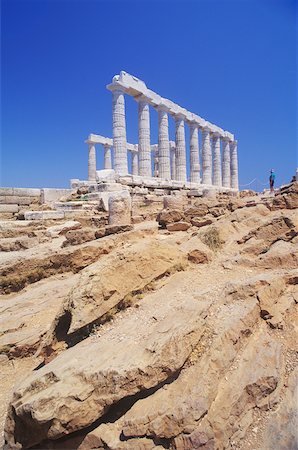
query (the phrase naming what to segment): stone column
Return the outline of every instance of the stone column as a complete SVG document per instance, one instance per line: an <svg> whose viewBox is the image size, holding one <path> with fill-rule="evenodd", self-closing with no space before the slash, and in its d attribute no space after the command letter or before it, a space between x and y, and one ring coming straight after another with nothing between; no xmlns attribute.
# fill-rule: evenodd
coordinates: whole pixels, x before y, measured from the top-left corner
<svg viewBox="0 0 298 450"><path fill-rule="evenodd" d="M190 181L194 183L200 183L200 171L199 150L198 130L198 126L195 124L190 124L189 129L190 127Z"/></svg>
<svg viewBox="0 0 298 450"><path fill-rule="evenodd" d="M139 174L138 165L138 154L137 147L138 147L136 144L136 150L134 151L132 151L132 175L137 176Z"/></svg>
<svg viewBox="0 0 298 450"><path fill-rule="evenodd" d="M170 166L170 153L169 142L168 119L168 115L166 110L162 108L158 108L158 174L159 178L166 179L171 179Z"/></svg>
<svg viewBox="0 0 298 450"><path fill-rule="evenodd" d="M104 147L104 169L112 169L112 163L111 150L111 146L107 144L105 144Z"/></svg>
<svg viewBox="0 0 298 450"><path fill-rule="evenodd" d="M154 173L153 174L154 177L159 177L159 162L158 147L159 146L155 145L151 148L154 148L153 153L153 163L154 165L153 169Z"/></svg>
<svg viewBox="0 0 298 450"><path fill-rule="evenodd" d="M222 185L225 187L230 187L230 144L228 138L223 138L222 142L223 144L223 148L222 169Z"/></svg>
<svg viewBox="0 0 298 450"><path fill-rule="evenodd" d="M120 175L127 175L128 173L127 145L126 138L126 129L125 110L124 93L119 88L112 91L113 100L112 103L113 130L113 138L114 160L114 168L116 173Z"/></svg>
<svg viewBox="0 0 298 450"><path fill-rule="evenodd" d="M214 132L212 141L213 159L213 173L212 184L216 186L222 186L221 162L220 141L220 135Z"/></svg>
<svg viewBox="0 0 298 450"><path fill-rule="evenodd" d="M210 130L207 128L203 128L202 133L202 182L203 184L212 185L212 157L210 139Z"/></svg>
<svg viewBox="0 0 298 450"><path fill-rule="evenodd" d="M176 150L175 145L170 145L171 159L171 178L172 180L176 180Z"/></svg>
<svg viewBox="0 0 298 450"><path fill-rule="evenodd" d="M231 154L230 160L231 180L231 188L239 190L238 177L238 165L237 146L237 141L233 141L230 146Z"/></svg>
<svg viewBox="0 0 298 450"><path fill-rule="evenodd" d="M96 179L96 157L95 144L91 143L89 143L88 146L88 180L91 181L95 181Z"/></svg>
<svg viewBox="0 0 298 450"><path fill-rule="evenodd" d="M150 135L150 126L149 105L146 100L143 99L143 97L137 98L138 104L138 113L139 135L138 153L139 157L139 175L146 177L151 177L151 158Z"/></svg>
<svg viewBox="0 0 298 450"><path fill-rule="evenodd" d="M186 152L185 137L185 133L184 120L180 115L175 116L176 130L176 135L175 133L176 141L176 179L179 181L187 181L186 166Z"/></svg>

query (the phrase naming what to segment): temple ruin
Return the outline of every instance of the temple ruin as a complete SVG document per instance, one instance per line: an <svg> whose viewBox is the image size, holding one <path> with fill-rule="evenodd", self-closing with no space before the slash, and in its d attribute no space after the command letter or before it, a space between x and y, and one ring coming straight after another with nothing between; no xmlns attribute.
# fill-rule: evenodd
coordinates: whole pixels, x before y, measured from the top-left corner
<svg viewBox="0 0 298 450"><path fill-rule="evenodd" d="M111 84L106 88L112 92L112 121L113 137L110 138L91 133L85 142L88 146L88 180L82 181L76 179L71 181L72 187L84 184L90 185L100 182L107 181L107 170L109 173L109 181L115 181L121 184L163 187L164 188L189 189L201 191L205 189L211 189L221 192L238 192L238 167L237 144L233 134L207 121L201 117L166 99L149 89L143 81L121 70L120 75L114 76ZM132 144L127 142L126 134L125 95L132 96L138 104L138 144ZM150 126L149 109L151 105L158 113L158 143L152 145L150 139ZM103 170L97 170L96 163L96 144L101 144L104 149L104 165ZM169 116L175 120L175 141L170 140L169 133ZM189 126L190 137L189 148L190 154L188 159L185 133L185 125ZM129 168L128 152L131 152L131 167ZM201 133L201 149L199 143L199 133ZM187 171L187 162L189 158L190 167Z"/></svg>

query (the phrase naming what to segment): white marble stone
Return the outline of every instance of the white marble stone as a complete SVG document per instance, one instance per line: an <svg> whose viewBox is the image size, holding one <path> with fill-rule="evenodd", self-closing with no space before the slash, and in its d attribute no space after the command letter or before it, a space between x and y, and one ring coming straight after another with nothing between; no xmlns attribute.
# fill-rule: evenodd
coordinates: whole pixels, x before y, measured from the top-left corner
<svg viewBox="0 0 298 450"><path fill-rule="evenodd" d="M212 144L213 162L212 183L213 185L218 186L222 186L222 182L221 161L220 140L220 135L216 133L212 135Z"/></svg>
<svg viewBox="0 0 298 450"><path fill-rule="evenodd" d="M177 181L186 181L187 177L186 170L186 154L185 133L185 129L184 122L183 118L179 115L180 116L175 116L176 134L175 132L176 144L176 177Z"/></svg>
<svg viewBox="0 0 298 450"><path fill-rule="evenodd" d="M227 187L229 188L231 183L230 182L230 142L228 138L226 138L222 140L223 147L222 164L222 183L223 187Z"/></svg>
<svg viewBox="0 0 298 450"><path fill-rule="evenodd" d="M105 144L104 147L104 169L112 169L112 161L111 146L107 144Z"/></svg>
<svg viewBox="0 0 298 450"><path fill-rule="evenodd" d="M169 139L168 118L168 114L164 108L158 108L158 174L159 178L166 179L171 179L170 162L170 154Z"/></svg>
<svg viewBox="0 0 298 450"><path fill-rule="evenodd" d="M47 188L43 188L42 190L41 188L40 200L42 204L46 203L47 204L58 201L61 197L69 196L73 191L74 193L73 189L63 189Z"/></svg>
<svg viewBox="0 0 298 450"><path fill-rule="evenodd" d="M174 180L176 179L176 149L175 142L171 141L170 140L170 145L171 163L171 179Z"/></svg>
<svg viewBox="0 0 298 450"><path fill-rule="evenodd" d="M138 157L138 145L136 145L134 151L131 151L132 159L132 175L134 176L138 176L139 174Z"/></svg>
<svg viewBox="0 0 298 450"><path fill-rule="evenodd" d="M96 156L95 145L93 144L89 144L88 149L88 179L91 181L95 181L96 177Z"/></svg>
<svg viewBox="0 0 298 450"><path fill-rule="evenodd" d="M199 150L198 129L197 125L191 123L189 127L190 131L190 181L194 183L200 183L200 171Z"/></svg>
<svg viewBox="0 0 298 450"><path fill-rule="evenodd" d="M96 172L96 181L99 182L115 182L116 178L116 174L114 169L105 169L97 171Z"/></svg>
<svg viewBox="0 0 298 450"><path fill-rule="evenodd" d="M114 168L116 173L120 175L124 175L128 174L127 146L126 137L126 129L125 110L124 93L121 89L116 89L112 91L113 97L112 103L113 129L113 138L114 160Z"/></svg>
<svg viewBox="0 0 298 450"><path fill-rule="evenodd" d="M212 156L211 149L210 136L210 132L209 128L204 128L202 131L202 183L208 185L212 185Z"/></svg>
<svg viewBox="0 0 298 450"><path fill-rule="evenodd" d="M234 189L239 189L238 178L238 164L237 145L237 141L233 141L230 146L231 156L230 164L231 170L231 188Z"/></svg>
<svg viewBox="0 0 298 450"><path fill-rule="evenodd" d="M139 136L138 150L139 166L139 174L142 176L151 176L151 158L150 135L150 123L149 104L141 97L138 101L138 114Z"/></svg>
<svg viewBox="0 0 298 450"><path fill-rule="evenodd" d="M136 77L122 70L119 75L115 75L112 81L113 82L106 87L110 90L117 88L121 89L129 95L134 97L138 97L141 95L146 99L147 103L155 107L162 105L165 106L168 112L173 115L183 114L186 120L196 123L198 127L203 127L208 126L212 132L218 132L222 138L226 136L231 140L235 139L234 136L216 125L212 124L199 116L189 111L170 100L162 97L158 94L148 88L144 82Z"/></svg>

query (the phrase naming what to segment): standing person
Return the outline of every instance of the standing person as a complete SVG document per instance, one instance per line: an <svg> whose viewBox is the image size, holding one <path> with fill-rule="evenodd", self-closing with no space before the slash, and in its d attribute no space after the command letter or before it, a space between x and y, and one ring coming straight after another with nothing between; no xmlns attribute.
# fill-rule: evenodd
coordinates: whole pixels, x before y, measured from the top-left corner
<svg viewBox="0 0 298 450"><path fill-rule="evenodd" d="M270 192L273 193L274 193L274 186L275 178L275 174L273 169L271 169L270 174L269 180L270 188Z"/></svg>

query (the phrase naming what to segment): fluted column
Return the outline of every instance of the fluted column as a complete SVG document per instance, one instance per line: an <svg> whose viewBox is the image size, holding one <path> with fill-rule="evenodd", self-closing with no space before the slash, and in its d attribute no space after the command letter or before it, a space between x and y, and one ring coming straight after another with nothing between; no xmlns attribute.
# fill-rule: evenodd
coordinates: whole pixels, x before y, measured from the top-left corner
<svg viewBox="0 0 298 450"><path fill-rule="evenodd" d="M138 165L138 152L136 147L136 150L137 151L132 151L132 175L138 176L137 175L139 174ZM137 145L135 146L138 147Z"/></svg>
<svg viewBox="0 0 298 450"><path fill-rule="evenodd" d="M112 93L113 98L112 103L113 130L113 138L114 160L114 168L116 173L120 175L127 175L128 173L127 145L126 138L126 130L125 109L124 94L121 90L115 89Z"/></svg>
<svg viewBox="0 0 298 450"><path fill-rule="evenodd" d="M158 155L159 161L158 159L159 165L158 170L159 174L159 178L167 179L171 179L170 166L170 155L169 140L168 119L168 115L166 110L162 108L158 108Z"/></svg>
<svg viewBox="0 0 298 450"><path fill-rule="evenodd" d="M151 177L151 158L150 135L150 123L149 106L146 100L142 98L137 99L138 103L138 113L139 135L138 153L139 157L139 176Z"/></svg>
<svg viewBox="0 0 298 450"><path fill-rule="evenodd" d="M171 178L172 180L176 180L176 150L175 145L171 145L170 143L171 160Z"/></svg>
<svg viewBox="0 0 298 450"><path fill-rule="evenodd" d="M190 124L189 128L190 130L190 181L194 183L200 183L200 171L199 150L198 130L198 126L194 124Z"/></svg>
<svg viewBox="0 0 298 450"><path fill-rule="evenodd" d="M176 130L175 136L176 138L176 179L179 181L187 181L186 166L186 151L185 138L185 134L184 119L179 116L175 116Z"/></svg>
<svg viewBox="0 0 298 450"><path fill-rule="evenodd" d="M220 141L220 135L215 133L216 134L213 134L212 144L213 156L213 171L212 184L216 186L222 186L221 162Z"/></svg>
<svg viewBox="0 0 298 450"><path fill-rule="evenodd" d="M111 150L111 146L106 144L104 146L104 169L112 169L112 163Z"/></svg>
<svg viewBox="0 0 298 450"><path fill-rule="evenodd" d="M222 168L222 185L225 187L230 187L230 144L228 139L224 138L222 141L223 145L223 149Z"/></svg>
<svg viewBox="0 0 298 450"><path fill-rule="evenodd" d="M231 172L231 188L239 190L238 175L238 164L237 145L237 141L233 141L230 146L231 152L230 168Z"/></svg>
<svg viewBox="0 0 298 450"><path fill-rule="evenodd" d="M91 181L95 181L96 179L96 156L95 145L90 143L89 145L88 143L88 180Z"/></svg>
<svg viewBox="0 0 298 450"><path fill-rule="evenodd" d="M202 133L202 182L203 184L212 185L212 157L210 139L210 130L207 128L203 128Z"/></svg>
<svg viewBox="0 0 298 450"><path fill-rule="evenodd" d="M159 146L155 145L153 147L152 145L153 153L153 176L155 177L159 177L159 160L158 147Z"/></svg>

